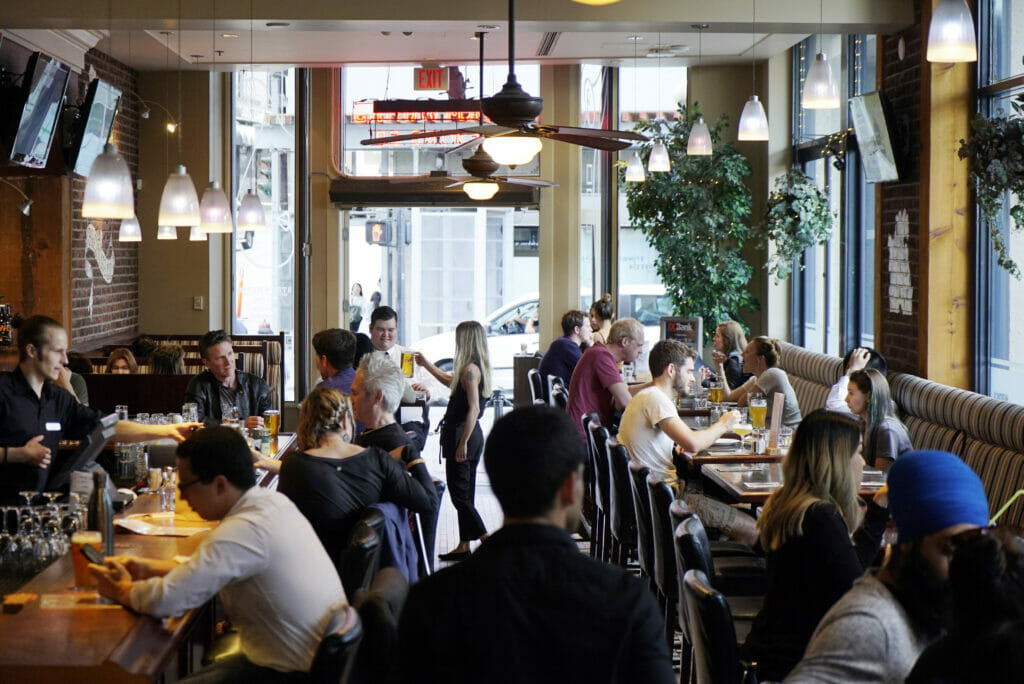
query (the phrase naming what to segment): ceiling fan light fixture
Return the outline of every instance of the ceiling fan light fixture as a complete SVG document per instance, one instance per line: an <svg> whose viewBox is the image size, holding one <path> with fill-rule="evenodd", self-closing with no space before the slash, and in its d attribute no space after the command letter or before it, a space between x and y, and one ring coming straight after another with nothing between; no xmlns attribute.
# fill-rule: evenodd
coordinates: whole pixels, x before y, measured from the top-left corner
<svg viewBox="0 0 1024 684"><path fill-rule="evenodd" d="M708 156L712 155L713 151L711 135L707 125L702 117L698 117L691 130L687 144L687 154L693 156Z"/></svg>
<svg viewBox="0 0 1024 684"><path fill-rule="evenodd" d="M198 242L203 242L208 241L208 234L199 229L199 226L191 226L189 233L189 241Z"/></svg>
<svg viewBox="0 0 1024 684"><path fill-rule="evenodd" d="M264 208L258 196L250 189L241 202L237 214L239 231L246 231L261 232L267 230Z"/></svg>
<svg viewBox="0 0 1024 684"><path fill-rule="evenodd" d="M191 179L188 175L184 165L179 165L169 176L164 188L161 198L157 222L159 226L189 226L198 224L200 220L198 195Z"/></svg>
<svg viewBox="0 0 1024 684"><path fill-rule="evenodd" d="M127 219L135 216L134 197L130 172L126 163L113 144L106 143L102 153L96 158L91 166L84 193L81 213L84 218L117 219Z"/></svg>
<svg viewBox="0 0 1024 684"><path fill-rule="evenodd" d="M522 165L530 162L540 151L542 147L542 141L536 137L520 135L506 135L486 138L482 144L484 149L497 163L511 167Z"/></svg>
<svg viewBox="0 0 1024 684"><path fill-rule="evenodd" d="M136 217L134 216L122 220L118 232L118 242L141 242L142 238L140 225Z"/></svg>
<svg viewBox="0 0 1024 684"><path fill-rule="evenodd" d="M926 59L930 62L946 63L973 62L977 61L977 52L975 30L971 12L965 0L940 0L933 11L929 27Z"/></svg>
<svg viewBox="0 0 1024 684"><path fill-rule="evenodd" d="M639 152L634 151L632 156L627 165L626 169L625 178L626 182L644 182L646 178L642 162L638 153Z"/></svg>
<svg viewBox="0 0 1024 684"><path fill-rule="evenodd" d="M233 224L230 207L225 194L217 181L213 181L204 192L200 205L200 214L199 229L206 233L233 233Z"/></svg>
<svg viewBox="0 0 1024 684"><path fill-rule="evenodd" d="M176 226L168 225L161 225L158 227L157 240L177 240L177 230Z"/></svg>
<svg viewBox="0 0 1024 684"><path fill-rule="evenodd" d="M648 162L648 172L669 172L671 169L671 164L669 154L666 146L663 141L657 140L654 144Z"/></svg>
<svg viewBox="0 0 1024 684"><path fill-rule="evenodd" d="M576 3L593 6L601 6L618 3L621 0L571 0Z"/></svg>
<svg viewBox="0 0 1024 684"><path fill-rule="evenodd" d="M805 79L802 97L802 106L806 109L838 109L840 105L837 86L828 59L824 52L818 52L808 71Z"/></svg>
<svg viewBox="0 0 1024 684"><path fill-rule="evenodd" d="M498 191L499 187L498 183L491 181L470 181L463 184L462 189L471 199L479 201L488 200L492 198Z"/></svg>
<svg viewBox="0 0 1024 684"><path fill-rule="evenodd" d="M769 141L769 128L764 108L757 95L752 95L745 105L739 121L737 139L741 141Z"/></svg>

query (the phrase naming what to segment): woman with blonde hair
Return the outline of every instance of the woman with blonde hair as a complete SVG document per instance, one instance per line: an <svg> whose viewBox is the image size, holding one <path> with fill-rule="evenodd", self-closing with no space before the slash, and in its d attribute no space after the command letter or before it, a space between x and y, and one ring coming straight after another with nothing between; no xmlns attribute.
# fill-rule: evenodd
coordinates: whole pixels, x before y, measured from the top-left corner
<svg viewBox="0 0 1024 684"><path fill-rule="evenodd" d="M769 498L757 523L761 546L766 553L767 583L763 606L755 620L744 647L758 663L759 675L768 680L782 680L799 661L820 619L867 569L876 555L888 517L883 494L877 495L862 516L858 495L863 466L859 423L847 415L818 409L803 419L794 436L792 446L782 464L783 484Z"/></svg>
<svg viewBox="0 0 1024 684"><path fill-rule="evenodd" d="M107 360L105 369L107 373L114 374L138 374L138 364L131 350L122 347L113 350L110 354Z"/></svg>
<svg viewBox="0 0 1024 684"><path fill-rule="evenodd" d="M751 376L743 371L742 354L747 342L743 329L736 321L728 320L720 323L716 328L713 340L714 347L713 360L716 368L724 369L724 375L720 370L721 379L726 380L730 387L739 387Z"/></svg>
<svg viewBox="0 0 1024 684"><path fill-rule="evenodd" d="M795 393L784 370L776 368L781 358L781 344L777 339L760 336L752 339L742 351L743 371L752 374L741 386L733 388L727 379L723 401L737 402L739 406L747 406L749 393L763 393L767 403L766 424L771 423L775 392L784 394L783 414L781 424L787 426L797 426L801 420L801 414ZM726 379L723 364L718 363L718 379Z"/></svg>
<svg viewBox="0 0 1024 684"><path fill-rule="evenodd" d="M594 341L602 344L606 344L614 318L614 308L611 293L605 293L601 298L593 302L589 312L590 323L593 334Z"/></svg>
<svg viewBox="0 0 1024 684"><path fill-rule="evenodd" d="M476 473L483 448L484 440L479 424L483 403L490 392L491 372L488 356L487 337L483 327L477 321L465 321L458 325L455 332L456 349L452 373L448 374L438 368L420 353L416 353L416 362L425 368L440 382L450 386L452 391L441 428L441 449L446 462L446 477L449 494L458 515L460 542L452 551L439 555L439 559L448 561L461 560L469 555L471 541L487 538L486 528L474 504Z"/></svg>
<svg viewBox="0 0 1024 684"><path fill-rule="evenodd" d="M898 456L913 449L908 430L895 414L888 384L885 377L876 369L856 371L850 374L846 402L849 410L863 420L863 452L865 462L870 466L886 472Z"/></svg>
<svg viewBox="0 0 1024 684"><path fill-rule="evenodd" d="M288 453L282 458L278 489L292 500L310 522L331 558L337 565L352 528L369 505L381 502L390 502L426 514L435 509L438 501L436 490L423 460L414 448L397 449L390 454L376 447L365 448L351 443L355 422L349 397L333 389L321 386L313 389L302 403L297 433L299 452Z"/></svg>

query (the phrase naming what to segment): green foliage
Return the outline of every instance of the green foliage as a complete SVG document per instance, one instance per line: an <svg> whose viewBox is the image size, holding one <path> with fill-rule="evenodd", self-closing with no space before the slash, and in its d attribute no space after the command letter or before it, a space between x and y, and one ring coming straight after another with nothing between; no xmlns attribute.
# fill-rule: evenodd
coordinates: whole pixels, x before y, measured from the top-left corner
<svg viewBox="0 0 1024 684"><path fill-rule="evenodd" d="M1019 280L1021 276L1021 268L1010 258L1008 246L1000 230L998 218L1008 194L1012 197L1009 212L1017 231L1024 227L1024 207L1021 203L1024 198L1024 118L1024 107L1017 101L1011 101L1012 115L986 118L978 114L972 122L972 133L967 140L960 139L959 159L971 159L969 177L974 188L976 200L989 227L989 235L998 264Z"/></svg>
<svg viewBox="0 0 1024 684"><path fill-rule="evenodd" d="M765 265L777 283L789 278L793 265L806 249L826 242L831 238L833 217L827 196L824 191L817 187L812 178L794 167L776 181L775 188L769 196L766 213L760 231L762 244L773 243L776 249Z"/></svg>
<svg viewBox="0 0 1024 684"><path fill-rule="evenodd" d="M672 168L667 173L648 173L644 183L625 183L624 169L620 168L620 185L625 188L628 209L634 226L643 231L649 244L659 252L656 268L671 298L677 315L703 317L705 342L710 338L717 324L726 318L737 319L742 311L757 310L758 304L746 288L753 271L739 253L751 230L745 222L751 212L751 196L743 180L751 173L747 160L729 144L721 142L721 132L727 124L726 116L709 126L713 143L713 156L686 156L685 151L691 128L700 114L696 104L689 111L680 103L676 122L641 122L636 129L664 142L669 152ZM647 163L653 141L641 145L641 158Z"/></svg>

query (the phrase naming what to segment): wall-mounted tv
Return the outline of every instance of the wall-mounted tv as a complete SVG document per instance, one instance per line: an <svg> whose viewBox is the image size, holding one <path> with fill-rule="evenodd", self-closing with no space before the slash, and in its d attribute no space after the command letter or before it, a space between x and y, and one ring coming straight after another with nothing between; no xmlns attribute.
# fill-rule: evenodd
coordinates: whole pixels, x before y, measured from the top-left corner
<svg viewBox="0 0 1024 684"><path fill-rule="evenodd" d="M23 103L20 113L15 119L17 123L9 158L12 163L34 168L41 168L46 166L50 148L57 129L62 105L70 74L70 69L58 61L37 51L32 54L28 62L22 83Z"/></svg>
<svg viewBox="0 0 1024 684"><path fill-rule="evenodd" d="M95 78L88 86L86 97L79 110L71 129L70 150L67 159L68 167L75 173L81 176L87 176L96 157L102 153L105 144L109 138L122 94L121 90L106 82Z"/></svg>
<svg viewBox="0 0 1024 684"><path fill-rule="evenodd" d="M851 119L856 137L866 181L870 183L879 183L899 180L898 161L895 154L892 136L891 118L886 100L877 91L850 98L849 102Z"/></svg>

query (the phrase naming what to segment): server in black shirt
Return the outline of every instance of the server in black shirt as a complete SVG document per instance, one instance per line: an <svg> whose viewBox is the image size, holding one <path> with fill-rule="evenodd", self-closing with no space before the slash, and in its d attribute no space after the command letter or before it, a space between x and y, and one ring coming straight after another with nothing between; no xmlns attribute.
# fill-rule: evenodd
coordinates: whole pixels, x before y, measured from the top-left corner
<svg viewBox="0 0 1024 684"><path fill-rule="evenodd" d="M20 322L18 334L19 365L13 372L0 377L0 499L4 504L21 502L18 491L44 491L56 457L60 440L82 438L98 424L99 413L79 402L69 389L68 372L66 368L68 339L67 333L58 322L48 317L36 315ZM190 430L191 425L142 425L122 420L115 428L117 441L130 442L168 437L182 441Z"/></svg>

